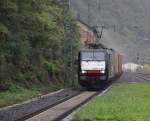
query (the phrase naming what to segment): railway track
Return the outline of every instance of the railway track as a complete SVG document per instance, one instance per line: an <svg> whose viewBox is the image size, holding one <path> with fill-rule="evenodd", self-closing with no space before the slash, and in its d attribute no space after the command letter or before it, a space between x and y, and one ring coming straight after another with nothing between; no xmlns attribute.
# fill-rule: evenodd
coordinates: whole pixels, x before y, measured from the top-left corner
<svg viewBox="0 0 150 121"><path fill-rule="evenodd" d="M43 110L43 112L37 114L29 117L26 117L26 119L21 119L18 121L59 121L61 120L71 113L82 105L89 101L89 100L95 96L102 94L107 90L109 86L107 87L106 88L99 91L85 91L65 101L46 110Z"/></svg>
<svg viewBox="0 0 150 121"><path fill-rule="evenodd" d="M88 101L90 99L94 96L98 94L97 92L86 92L88 91L84 92L66 101L51 108L29 119L25 120L26 121L59 121L69 114L71 112L81 105Z"/></svg>
<svg viewBox="0 0 150 121"><path fill-rule="evenodd" d="M102 89L98 91L86 91L83 89L73 89L75 90L69 89L63 90L59 92L52 94L38 97L22 103L21 104L17 104L3 108L0 109L0 121L58 121L64 118L68 115L73 111L88 101L93 97L97 95L102 94L103 90L105 90L112 84L109 84Z"/></svg>
<svg viewBox="0 0 150 121"><path fill-rule="evenodd" d="M5 107L0 109L0 121L22 121L40 113L50 108L67 100L77 95L82 93L85 90L81 89L63 89L65 90L58 91L54 93L49 94L42 96L37 97L27 101L23 102L19 104L15 104L11 106Z"/></svg>
<svg viewBox="0 0 150 121"><path fill-rule="evenodd" d="M145 81L149 81L150 83L150 73L141 72L137 72L139 73L136 73L136 78L141 79Z"/></svg>

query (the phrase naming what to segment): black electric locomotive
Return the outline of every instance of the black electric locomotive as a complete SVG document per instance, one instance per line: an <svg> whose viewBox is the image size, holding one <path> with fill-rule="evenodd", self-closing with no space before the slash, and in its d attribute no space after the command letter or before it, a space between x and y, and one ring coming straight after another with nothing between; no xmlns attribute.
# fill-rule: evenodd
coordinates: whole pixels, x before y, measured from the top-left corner
<svg viewBox="0 0 150 121"><path fill-rule="evenodd" d="M122 69L120 68L122 64L121 59L121 58L120 54L112 49L104 48L99 49L97 48L87 48L89 49L84 49L80 50L79 55L79 68L78 72L79 84L84 87L89 88L98 88L106 84L110 81L116 77L117 77L122 74Z"/></svg>

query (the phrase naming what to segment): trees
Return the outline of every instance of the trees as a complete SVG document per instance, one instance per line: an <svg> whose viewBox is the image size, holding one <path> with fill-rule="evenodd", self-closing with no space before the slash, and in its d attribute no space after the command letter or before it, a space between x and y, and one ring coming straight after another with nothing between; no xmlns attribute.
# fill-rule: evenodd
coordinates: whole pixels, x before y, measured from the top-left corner
<svg viewBox="0 0 150 121"><path fill-rule="evenodd" d="M0 3L0 42L0 83L7 82L11 82L24 83L27 87L29 84L43 82L41 83L46 83L52 81L56 81L61 74L63 69L63 46L64 38L63 15L63 8L52 3L51 0L1 0ZM73 17L69 17L70 21L69 21L72 26L72 36L75 42L74 47L75 52L78 48L79 44L79 35L78 31L77 26Z"/></svg>

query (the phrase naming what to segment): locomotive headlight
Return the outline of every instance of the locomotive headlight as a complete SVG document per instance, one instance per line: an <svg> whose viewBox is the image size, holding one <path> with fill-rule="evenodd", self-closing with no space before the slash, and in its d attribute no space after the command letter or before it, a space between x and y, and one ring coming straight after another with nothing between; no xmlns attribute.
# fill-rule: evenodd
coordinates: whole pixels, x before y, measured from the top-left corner
<svg viewBox="0 0 150 121"><path fill-rule="evenodd" d="M87 72L83 70L82 69L82 74L85 74Z"/></svg>
<svg viewBox="0 0 150 121"><path fill-rule="evenodd" d="M106 72L103 70L100 72L103 74Z"/></svg>

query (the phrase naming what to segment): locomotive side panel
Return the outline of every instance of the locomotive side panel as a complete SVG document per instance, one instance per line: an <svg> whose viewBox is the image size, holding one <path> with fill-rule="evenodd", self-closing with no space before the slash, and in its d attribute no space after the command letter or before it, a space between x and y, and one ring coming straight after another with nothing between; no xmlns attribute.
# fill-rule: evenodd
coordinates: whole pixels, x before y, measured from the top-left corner
<svg viewBox="0 0 150 121"><path fill-rule="evenodd" d="M110 76L111 74L110 78L112 79L114 76L114 65L113 67L114 59L114 51L111 51L110 58Z"/></svg>
<svg viewBox="0 0 150 121"><path fill-rule="evenodd" d="M114 59L113 55L114 57L114 52L112 50L108 50L108 60L107 58L108 66L108 80L111 80L114 76L114 72L113 67L114 69L113 65Z"/></svg>

